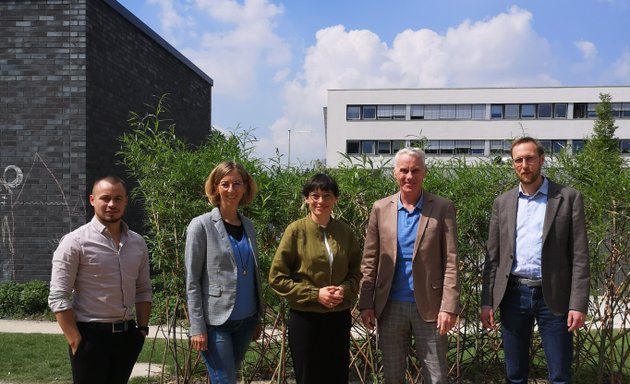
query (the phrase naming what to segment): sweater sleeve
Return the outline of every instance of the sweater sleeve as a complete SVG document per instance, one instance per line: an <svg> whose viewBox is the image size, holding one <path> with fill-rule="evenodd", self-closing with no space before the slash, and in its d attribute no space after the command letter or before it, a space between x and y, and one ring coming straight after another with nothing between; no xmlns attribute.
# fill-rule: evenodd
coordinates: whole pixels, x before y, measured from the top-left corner
<svg viewBox="0 0 630 384"><path fill-rule="evenodd" d="M305 303L317 301L319 289L315 286L307 279L300 278L295 274L299 267L302 248L301 250L296 237L298 228L292 223L285 231L276 252L270 268L269 277L269 285L278 295L287 299L290 303L305 304Z"/></svg>

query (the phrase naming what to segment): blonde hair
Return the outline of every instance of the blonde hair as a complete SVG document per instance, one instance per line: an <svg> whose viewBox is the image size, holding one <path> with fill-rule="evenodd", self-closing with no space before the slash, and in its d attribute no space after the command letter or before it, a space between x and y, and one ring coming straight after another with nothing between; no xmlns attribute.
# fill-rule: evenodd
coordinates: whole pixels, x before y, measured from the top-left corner
<svg viewBox="0 0 630 384"><path fill-rule="evenodd" d="M205 192L209 202L213 205L216 206L220 205L220 195L218 191L219 182L229 173L235 170L239 173L243 180L244 186L246 189L242 199L241 199L238 206L245 206L253 201L257 192L257 185L255 181L246 170L243 165L232 161L223 161L214 168L209 175L205 183Z"/></svg>

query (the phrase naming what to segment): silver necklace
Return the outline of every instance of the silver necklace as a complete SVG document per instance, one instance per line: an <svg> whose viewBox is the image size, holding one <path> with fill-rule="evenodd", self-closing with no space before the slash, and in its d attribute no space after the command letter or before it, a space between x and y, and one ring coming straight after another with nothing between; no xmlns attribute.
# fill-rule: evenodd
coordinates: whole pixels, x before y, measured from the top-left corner
<svg viewBox="0 0 630 384"><path fill-rule="evenodd" d="M246 255L246 264L243 260L243 257L241 251L240 252L239 242L237 242L235 238L233 238L230 234L230 238L232 245L233 249L238 253L239 260L241 261L242 273L242 275L246 276L247 275L247 271L249 264L249 255L250 254ZM245 236L247 235L243 234L243 238L247 237Z"/></svg>

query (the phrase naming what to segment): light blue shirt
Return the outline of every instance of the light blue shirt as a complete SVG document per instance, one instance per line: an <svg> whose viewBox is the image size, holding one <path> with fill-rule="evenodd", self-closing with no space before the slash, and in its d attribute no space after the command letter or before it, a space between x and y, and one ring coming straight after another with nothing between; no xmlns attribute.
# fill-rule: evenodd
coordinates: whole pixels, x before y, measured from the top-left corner
<svg viewBox="0 0 630 384"><path fill-rule="evenodd" d="M397 251L395 271L389 298L396 301L414 302L412 264L415 241L417 236L419 222L421 217L421 212L424 202L424 194L422 194L413 211L409 212L405 209L401 201L398 201L397 226Z"/></svg>
<svg viewBox="0 0 630 384"><path fill-rule="evenodd" d="M533 196L529 196L524 193L521 186L519 185L518 205L517 209L516 230L515 255L515 260L512 267L512 274L525 278L532 279L541 279L542 275L541 270L542 239L543 235L543 227L548 197L549 184L548 179L544 178L542 184L538 190Z"/></svg>

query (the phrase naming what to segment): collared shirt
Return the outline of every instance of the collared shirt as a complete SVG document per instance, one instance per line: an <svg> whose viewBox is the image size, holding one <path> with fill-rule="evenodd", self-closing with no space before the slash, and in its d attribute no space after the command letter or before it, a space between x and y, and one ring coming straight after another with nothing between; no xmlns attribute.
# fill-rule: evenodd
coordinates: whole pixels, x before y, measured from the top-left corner
<svg viewBox="0 0 630 384"><path fill-rule="evenodd" d="M48 301L52 312L58 312L70 309L74 311L76 322L110 322L133 319L135 303L152 301L148 251L145 241L140 235L130 230L124 221L119 244L115 244L113 238L105 226L95 216L91 221L63 237L53 256L50 290Z"/></svg>
<svg viewBox="0 0 630 384"><path fill-rule="evenodd" d="M515 260L512 267L512 274L522 277L532 279L541 279L541 261L542 247L543 227L548 197L549 182L545 177L542 184L538 190L533 196L529 196L524 193L520 184L519 189L516 227Z"/></svg>
<svg viewBox="0 0 630 384"><path fill-rule="evenodd" d="M424 202L424 192L417 203L413 211L407 211L400 200L398 201L397 226L397 252L395 270L392 286L390 293L390 299L399 301L414 302L412 265L415 242L417 235L419 222L421 217L421 212Z"/></svg>

